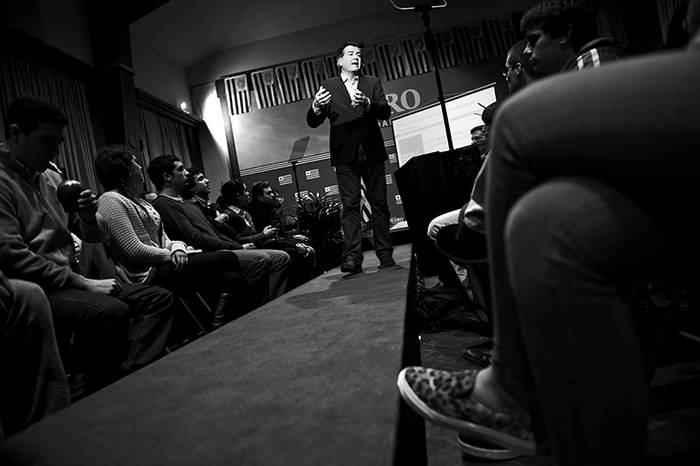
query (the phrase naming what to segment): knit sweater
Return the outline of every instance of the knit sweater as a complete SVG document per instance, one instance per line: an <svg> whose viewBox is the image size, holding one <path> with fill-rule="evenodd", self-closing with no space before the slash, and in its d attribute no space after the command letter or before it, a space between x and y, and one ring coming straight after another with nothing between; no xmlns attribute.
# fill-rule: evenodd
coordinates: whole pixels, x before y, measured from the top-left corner
<svg viewBox="0 0 700 466"><path fill-rule="evenodd" d="M99 199L97 219L100 225L109 237L109 245L112 257L116 264L118 272L128 281L134 283L141 283L146 282L153 268L170 260L172 253L179 250L186 251L187 246L184 242L170 240L161 226L161 218L157 211L146 201L139 199L132 200L114 191L105 192Z"/></svg>

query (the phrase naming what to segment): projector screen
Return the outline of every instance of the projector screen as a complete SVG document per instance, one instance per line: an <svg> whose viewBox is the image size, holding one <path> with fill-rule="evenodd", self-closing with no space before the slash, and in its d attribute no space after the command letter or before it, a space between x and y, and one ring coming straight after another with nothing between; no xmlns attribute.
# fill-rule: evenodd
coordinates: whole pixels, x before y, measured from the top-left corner
<svg viewBox="0 0 700 466"><path fill-rule="evenodd" d="M401 114L392 119L392 123L399 167L415 156L440 151L449 151L441 106L438 102L411 112ZM485 107L496 101L495 82L483 87L471 90L459 95L446 99L446 106L454 148L460 148L472 144L470 130L474 127L483 124L481 113Z"/></svg>

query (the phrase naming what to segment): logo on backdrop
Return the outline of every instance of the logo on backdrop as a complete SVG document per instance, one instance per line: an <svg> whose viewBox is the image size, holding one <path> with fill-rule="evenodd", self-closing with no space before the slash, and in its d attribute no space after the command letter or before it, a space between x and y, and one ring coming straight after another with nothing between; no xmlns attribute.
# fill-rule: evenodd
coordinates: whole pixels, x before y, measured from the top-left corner
<svg viewBox="0 0 700 466"><path fill-rule="evenodd" d="M387 101L393 111L398 113L414 109L420 106L421 102L421 96L418 90L410 88L403 90L400 94L394 93L387 93L386 95Z"/></svg>

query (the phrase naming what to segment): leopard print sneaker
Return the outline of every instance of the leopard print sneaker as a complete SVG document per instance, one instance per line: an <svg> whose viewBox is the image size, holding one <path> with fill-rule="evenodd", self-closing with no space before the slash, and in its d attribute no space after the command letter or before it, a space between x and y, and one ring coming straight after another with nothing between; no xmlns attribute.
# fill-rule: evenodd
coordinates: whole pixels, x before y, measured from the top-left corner
<svg viewBox="0 0 700 466"><path fill-rule="evenodd" d="M498 412L470 398L478 370L448 371L419 367L406 367L399 373L397 384L402 398L420 415L430 422L467 434L471 437L526 455L536 455L536 449L530 418L527 414L511 414Z"/></svg>

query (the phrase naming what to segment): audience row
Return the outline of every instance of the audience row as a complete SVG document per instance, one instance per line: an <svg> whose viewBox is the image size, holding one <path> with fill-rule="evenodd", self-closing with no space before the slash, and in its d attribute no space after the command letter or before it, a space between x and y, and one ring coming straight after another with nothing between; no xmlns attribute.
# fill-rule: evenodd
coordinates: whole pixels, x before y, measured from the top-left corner
<svg viewBox="0 0 700 466"><path fill-rule="evenodd" d="M397 383L403 399L425 419L458 432L460 447L472 455L504 459L521 455L552 454L557 464L642 464L649 406L649 383L631 308L634 293L658 275L698 278L693 265L700 255L695 237L698 231L687 218L696 200L692 178L699 167L696 115L700 114L698 35L684 49L636 55L614 40L592 36L597 31L595 9L585 1L545 1L539 3L522 16L521 28L527 38L509 51L504 72L512 95L499 107L489 135L489 151L469 202L462 210L434 221L428 234L450 259L470 265L476 257L487 260L493 330L493 353L484 369L453 371L424 367L406 367L400 372ZM699 30L700 0L689 1L684 22L689 38Z"/></svg>
<svg viewBox="0 0 700 466"><path fill-rule="evenodd" d="M3 436L11 435L44 416L71 403L65 368L83 374L86 395L163 356L170 339L174 319L183 314L182 299L197 293L210 305L212 330L276 298L311 277L314 266L314 251L307 238L287 228L278 213L280 201L267 183L255 184L255 201L249 205L262 231L258 232L248 206L248 191L240 180L227 181L217 204L208 201L209 183L201 169L187 170L174 155L162 155L149 162L148 175L159 193L149 202L144 199L144 173L134 154L122 144L103 147L95 157L95 171L104 191L99 197L78 182L64 180L53 162L62 141L66 119L60 109L45 100L30 96L14 99L5 116L7 148L0 153L0 303L2 307L1 365L8 378L1 385L0 418ZM289 281L292 266L294 281Z"/></svg>

